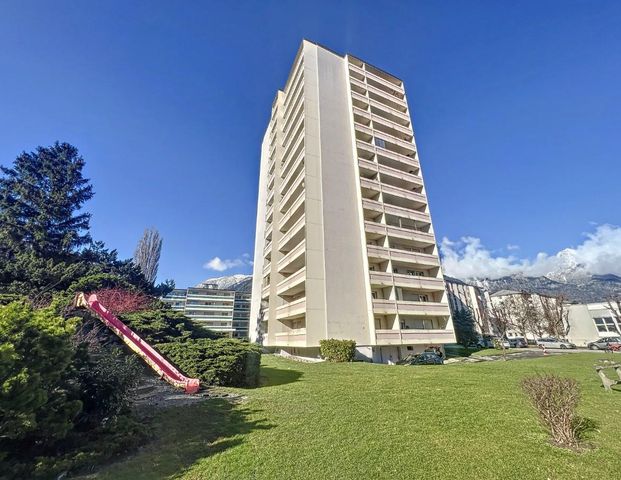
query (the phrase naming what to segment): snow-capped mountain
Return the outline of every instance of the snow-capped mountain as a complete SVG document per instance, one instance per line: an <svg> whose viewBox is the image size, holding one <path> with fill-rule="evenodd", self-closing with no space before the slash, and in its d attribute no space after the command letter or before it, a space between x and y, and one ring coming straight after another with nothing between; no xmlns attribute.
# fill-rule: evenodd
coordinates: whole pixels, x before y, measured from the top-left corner
<svg viewBox="0 0 621 480"><path fill-rule="evenodd" d="M485 288L492 293L502 290L510 290L553 295L564 295L569 301L586 303L597 302L602 302L621 297L621 277L612 274L604 275L591 275L578 268L565 272L559 271L554 275L535 277L530 277L522 275L514 275L493 279L462 279L467 283Z"/></svg>
<svg viewBox="0 0 621 480"><path fill-rule="evenodd" d="M216 289L233 290L243 292L251 292L252 282L252 275L237 274L235 275L225 276L207 279L201 282L196 286L199 288L205 288L207 284L216 285Z"/></svg>

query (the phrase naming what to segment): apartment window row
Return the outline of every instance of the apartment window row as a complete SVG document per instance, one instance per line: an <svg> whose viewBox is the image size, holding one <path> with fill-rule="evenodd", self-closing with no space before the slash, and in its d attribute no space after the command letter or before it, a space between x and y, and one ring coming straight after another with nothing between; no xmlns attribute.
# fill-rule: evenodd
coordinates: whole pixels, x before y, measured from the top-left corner
<svg viewBox="0 0 621 480"><path fill-rule="evenodd" d="M185 305L195 305L216 306L221 306L230 307L232 303L228 302L209 301L193 300L187 300Z"/></svg>
<svg viewBox="0 0 621 480"><path fill-rule="evenodd" d="M213 317L225 317L232 316L232 312L230 311L215 311L215 312L195 310L186 310L185 314L190 316Z"/></svg>

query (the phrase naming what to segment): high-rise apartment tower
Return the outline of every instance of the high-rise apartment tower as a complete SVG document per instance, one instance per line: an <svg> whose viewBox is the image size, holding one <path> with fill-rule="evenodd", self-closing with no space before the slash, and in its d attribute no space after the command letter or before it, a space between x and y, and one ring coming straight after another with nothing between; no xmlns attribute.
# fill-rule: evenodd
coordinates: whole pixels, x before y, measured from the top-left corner
<svg viewBox="0 0 621 480"><path fill-rule="evenodd" d="M351 55L342 56L311 42L303 40L285 86L274 98L269 124L262 143L250 327L250 338L298 355L317 356L320 340L330 338L356 340L360 355L376 362L396 361L407 354L455 341L454 333L404 88L401 80Z"/></svg>

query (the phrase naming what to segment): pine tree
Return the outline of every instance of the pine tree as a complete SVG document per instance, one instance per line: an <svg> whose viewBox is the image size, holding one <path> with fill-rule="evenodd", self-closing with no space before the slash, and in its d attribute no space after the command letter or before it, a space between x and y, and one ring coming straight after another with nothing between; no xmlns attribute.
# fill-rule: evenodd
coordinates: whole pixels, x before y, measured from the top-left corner
<svg viewBox="0 0 621 480"><path fill-rule="evenodd" d="M3 175L0 179L0 259L8 261L16 254L27 252L43 258L61 258L90 243L89 227L90 213L81 212L82 207L94 194L88 179L83 177L82 172L85 162L76 148L69 144L56 142L52 147L38 147L35 152L28 153L24 152L18 156L11 168L0 167L0 171Z"/></svg>

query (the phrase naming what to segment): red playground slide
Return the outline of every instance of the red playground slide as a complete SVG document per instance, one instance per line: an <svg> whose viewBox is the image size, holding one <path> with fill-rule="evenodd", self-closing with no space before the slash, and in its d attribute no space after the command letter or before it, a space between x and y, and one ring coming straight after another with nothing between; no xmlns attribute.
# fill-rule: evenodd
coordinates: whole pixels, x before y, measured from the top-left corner
<svg viewBox="0 0 621 480"><path fill-rule="evenodd" d="M96 314L102 321L107 326L118 336L154 370L164 379L172 385L179 388L183 388L185 392L189 394L196 393L199 389L199 379L188 378L182 374L159 353L139 336L99 303L97 297L94 293L88 297L83 293L78 293L75 298L74 303L75 307L83 307L87 308Z"/></svg>

